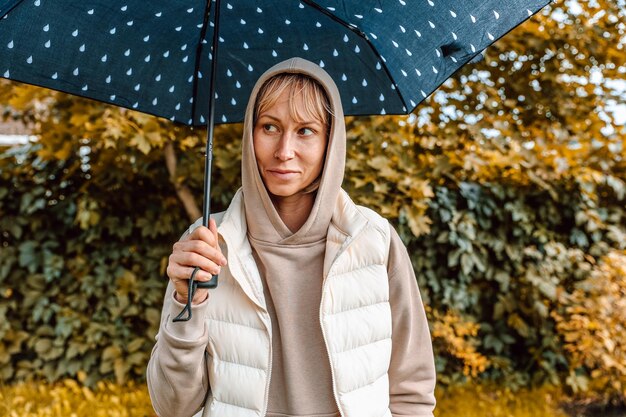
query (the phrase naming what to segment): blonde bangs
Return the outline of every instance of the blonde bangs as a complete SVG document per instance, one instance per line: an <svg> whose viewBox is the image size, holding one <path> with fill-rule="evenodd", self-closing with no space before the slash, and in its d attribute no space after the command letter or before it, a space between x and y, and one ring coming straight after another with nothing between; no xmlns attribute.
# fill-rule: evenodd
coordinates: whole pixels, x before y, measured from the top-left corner
<svg viewBox="0 0 626 417"><path fill-rule="evenodd" d="M288 103L291 116L298 123L317 121L321 122L328 130L332 112L327 94L319 83L310 77L302 74L279 74L266 81L260 90L255 107L254 118L255 124L259 115L276 104L280 96L287 90L289 95ZM302 101L303 105L299 105L299 97Z"/></svg>
<svg viewBox="0 0 626 417"><path fill-rule="evenodd" d="M276 104L281 95L288 90L288 104L291 117L298 123L320 121L327 136L330 134L330 124L333 114L328 96L321 84L309 76L303 74L283 73L270 78L263 85L260 90L255 103L253 125L256 125L257 117ZM320 187L322 173L301 192L305 194L314 192ZM300 98L303 105L300 107Z"/></svg>

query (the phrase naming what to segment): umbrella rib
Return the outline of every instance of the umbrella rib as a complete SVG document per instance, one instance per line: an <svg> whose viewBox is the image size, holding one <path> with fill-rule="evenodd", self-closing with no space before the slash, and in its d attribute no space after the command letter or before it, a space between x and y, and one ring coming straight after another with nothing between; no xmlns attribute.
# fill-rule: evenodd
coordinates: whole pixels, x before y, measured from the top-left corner
<svg viewBox="0 0 626 417"><path fill-rule="evenodd" d="M382 67L398 93L398 95L407 113L413 109L409 109L399 87L395 81L388 68L386 63L371 42L366 33L357 27L345 21L311 0L300 0L305 4L315 9L329 18L345 27L357 35L364 39L376 56L380 58L381 64Z"/></svg>
<svg viewBox="0 0 626 417"><path fill-rule="evenodd" d="M196 55L194 71L193 76L193 89L192 93L194 98L191 111L192 125L195 125L197 99L198 79L198 72L200 67L201 57L203 46L203 41L205 37L207 31L210 14L211 0L207 0L206 3L203 20L203 24L199 41L196 50Z"/></svg>
<svg viewBox="0 0 626 417"><path fill-rule="evenodd" d="M7 14L20 3L24 1L25 0L14 0L8 2L3 9L0 9L0 18L2 18Z"/></svg>

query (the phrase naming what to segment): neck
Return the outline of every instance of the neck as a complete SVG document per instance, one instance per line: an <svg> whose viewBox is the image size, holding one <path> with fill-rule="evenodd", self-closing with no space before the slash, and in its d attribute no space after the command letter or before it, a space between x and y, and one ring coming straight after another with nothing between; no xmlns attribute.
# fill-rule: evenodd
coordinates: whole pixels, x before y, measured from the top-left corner
<svg viewBox="0 0 626 417"><path fill-rule="evenodd" d="M287 197L283 197L271 195L271 199L281 219L293 234L300 229L307 220L313 207L316 193L308 193L306 194L298 194Z"/></svg>

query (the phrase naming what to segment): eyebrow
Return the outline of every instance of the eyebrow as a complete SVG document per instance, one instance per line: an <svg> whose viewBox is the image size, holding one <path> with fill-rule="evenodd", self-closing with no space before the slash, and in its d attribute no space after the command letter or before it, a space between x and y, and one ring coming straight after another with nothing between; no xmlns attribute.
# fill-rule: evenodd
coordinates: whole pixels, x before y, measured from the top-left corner
<svg viewBox="0 0 626 417"><path fill-rule="evenodd" d="M263 118L269 118L276 121L280 122L280 120L276 117L273 116L266 113L263 113L259 115L257 120Z"/></svg>
<svg viewBox="0 0 626 417"><path fill-rule="evenodd" d="M317 121L313 120L311 121L307 121L297 122L299 126L300 125L313 125L322 126L323 128L324 124L320 121ZM278 118L269 114L265 113L264 113L260 115L259 116L257 120L259 120L265 117L273 120L277 122L281 122L282 121Z"/></svg>

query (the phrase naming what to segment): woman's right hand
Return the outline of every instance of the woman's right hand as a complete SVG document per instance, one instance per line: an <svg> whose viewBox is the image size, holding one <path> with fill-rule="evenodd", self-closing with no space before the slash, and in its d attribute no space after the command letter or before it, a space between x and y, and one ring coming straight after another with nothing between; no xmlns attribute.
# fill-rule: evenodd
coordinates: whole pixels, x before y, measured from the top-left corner
<svg viewBox="0 0 626 417"><path fill-rule="evenodd" d="M181 303L186 304L187 300L189 280L193 271L196 266L200 268L194 277L194 281L210 281L213 275L219 274L221 266L227 265L226 259L222 253L218 243L217 227L214 219L209 219L209 228L202 226L197 227L192 233L182 237L180 241L174 243L172 253L169 258L167 273L175 288L175 297ZM191 304L198 304L208 299L208 289L197 288Z"/></svg>

